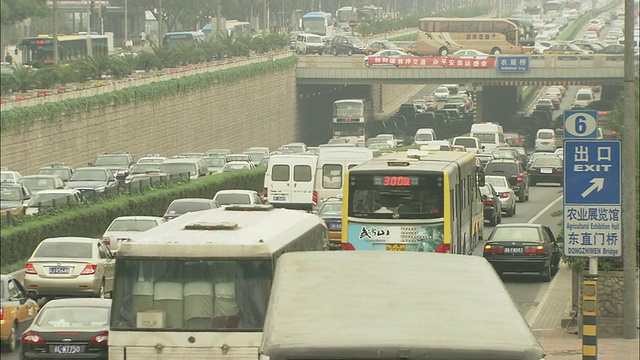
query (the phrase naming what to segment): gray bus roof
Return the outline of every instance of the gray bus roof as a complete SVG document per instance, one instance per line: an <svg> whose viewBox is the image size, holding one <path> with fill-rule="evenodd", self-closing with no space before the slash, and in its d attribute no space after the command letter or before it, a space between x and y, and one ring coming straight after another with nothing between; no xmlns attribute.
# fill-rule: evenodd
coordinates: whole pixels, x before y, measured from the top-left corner
<svg viewBox="0 0 640 360"><path fill-rule="evenodd" d="M323 221L318 216L301 211L281 209L275 209L256 211L245 211L231 210L231 207L187 213L143 233L134 240L123 242L119 248L117 258L143 258L154 257L158 258L223 257L261 258L270 257L278 250L287 245L293 239L299 237L314 227L324 226ZM193 230L184 228L189 225L210 226L223 228L207 230L203 229ZM238 224L234 229L232 224Z"/></svg>
<svg viewBox="0 0 640 360"><path fill-rule="evenodd" d="M460 359L489 360L508 359L539 360L544 357L544 351L492 267L484 258L464 255L406 252L345 251L341 252L310 252L288 253L279 258L264 329L261 352L273 359L296 358L385 359Z"/></svg>

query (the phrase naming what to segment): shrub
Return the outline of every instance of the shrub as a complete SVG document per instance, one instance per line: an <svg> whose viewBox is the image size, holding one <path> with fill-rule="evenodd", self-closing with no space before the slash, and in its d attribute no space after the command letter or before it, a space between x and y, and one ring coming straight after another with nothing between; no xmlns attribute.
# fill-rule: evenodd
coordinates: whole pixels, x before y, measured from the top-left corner
<svg viewBox="0 0 640 360"><path fill-rule="evenodd" d="M93 64L89 61L85 60L78 61L74 61L67 66L63 67L62 76L69 82L85 82L92 78L96 77L97 70Z"/></svg>
<svg viewBox="0 0 640 360"><path fill-rule="evenodd" d="M149 71L161 68L161 61L159 57L154 53L146 52L141 52L137 57L135 61L135 69L140 70Z"/></svg>
<svg viewBox="0 0 640 360"><path fill-rule="evenodd" d="M38 88L47 89L52 88L56 86L61 83L61 76L62 78L61 68L58 66L48 66L42 68L37 71L38 73L37 86Z"/></svg>
<svg viewBox="0 0 640 360"><path fill-rule="evenodd" d="M16 87L15 83L15 79L12 74L1 74L0 77L0 92L2 96L6 95L12 92L15 87Z"/></svg>
<svg viewBox="0 0 640 360"><path fill-rule="evenodd" d="M111 75L115 78L119 78L127 76L132 73L132 69L129 63L124 58L116 57L111 57L109 65L109 71Z"/></svg>
<svg viewBox="0 0 640 360"><path fill-rule="evenodd" d="M14 65L12 74L14 85L14 91L26 92L36 86L38 77L38 72L32 68Z"/></svg>

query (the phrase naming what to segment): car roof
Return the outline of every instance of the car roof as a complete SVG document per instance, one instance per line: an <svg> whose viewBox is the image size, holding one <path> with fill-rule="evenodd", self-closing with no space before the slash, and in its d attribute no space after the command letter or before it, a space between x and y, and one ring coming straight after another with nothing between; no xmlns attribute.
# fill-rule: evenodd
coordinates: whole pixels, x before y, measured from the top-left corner
<svg viewBox="0 0 640 360"><path fill-rule="evenodd" d="M112 172L108 169L103 167L99 167L100 166L96 167L86 167L78 168L75 170L76 172L80 171L97 170L111 173Z"/></svg>
<svg viewBox="0 0 640 360"><path fill-rule="evenodd" d="M63 299L57 299L51 300L46 303L46 308L67 307L94 307L111 308L111 299L97 298L65 298Z"/></svg>
<svg viewBox="0 0 640 360"><path fill-rule="evenodd" d="M176 199L172 201L172 205L174 203L181 203L185 202L194 203L212 203L213 201L212 199L200 198L183 198L179 199Z"/></svg>
<svg viewBox="0 0 640 360"><path fill-rule="evenodd" d="M148 216L121 216L116 218L112 221L121 220L156 220L163 219L162 217Z"/></svg>
<svg viewBox="0 0 640 360"><path fill-rule="evenodd" d="M512 159L496 159L489 162L490 163L516 163L519 161Z"/></svg>
<svg viewBox="0 0 640 360"><path fill-rule="evenodd" d="M220 190L216 193L216 197L219 194L249 194L247 195L257 194L257 192L253 190L247 190L235 189L232 189L228 190Z"/></svg>
<svg viewBox="0 0 640 360"><path fill-rule="evenodd" d="M77 189L48 189L40 191L36 194L34 195L51 194L71 194L78 193L81 191Z"/></svg>
<svg viewBox="0 0 640 360"><path fill-rule="evenodd" d="M200 158L190 158L184 157L186 158L176 158L168 159L164 160L161 164L174 163L196 163L202 159Z"/></svg>
<svg viewBox="0 0 640 360"><path fill-rule="evenodd" d="M60 177L56 175L42 174L38 174L34 175L30 175L24 176L20 179L22 180L23 179L44 178L58 178Z"/></svg>
<svg viewBox="0 0 640 360"><path fill-rule="evenodd" d="M78 237L52 237L54 238L48 238L44 239L41 243L46 241L47 242L80 242L80 243L84 242L91 243L96 242L100 242L101 240L96 238Z"/></svg>
<svg viewBox="0 0 640 360"><path fill-rule="evenodd" d="M230 161L225 164L225 166L228 165L245 165L250 166L248 161Z"/></svg>

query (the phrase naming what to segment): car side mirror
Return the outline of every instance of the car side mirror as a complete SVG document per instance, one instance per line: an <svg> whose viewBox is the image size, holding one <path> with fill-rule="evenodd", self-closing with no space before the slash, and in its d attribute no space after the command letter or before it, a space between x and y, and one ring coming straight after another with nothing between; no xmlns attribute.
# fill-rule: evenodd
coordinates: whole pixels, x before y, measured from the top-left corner
<svg viewBox="0 0 640 360"><path fill-rule="evenodd" d="M28 292L28 295L31 300L37 301L39 297L38 294L38 292L34 290L32 290Z"/></svg>

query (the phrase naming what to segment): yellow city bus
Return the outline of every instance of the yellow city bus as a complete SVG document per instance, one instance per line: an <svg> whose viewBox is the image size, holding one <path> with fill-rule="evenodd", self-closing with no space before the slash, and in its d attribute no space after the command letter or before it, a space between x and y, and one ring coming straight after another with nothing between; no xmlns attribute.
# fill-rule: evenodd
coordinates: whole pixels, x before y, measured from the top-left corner
<svg viewBox="0 0 640 360"><path fill-rule="evenodd" d="M342 224L342 249L347 250L413 251L471 254L484 230L483 207L478 185L482 186L484 181L481 170L474 154L466 152L430 151L410 150L382 156L350 169L344 186Z"/></svg>
<svg viewBox="0 0 640 360"><path fill-rule="evenodd" d="M446 56L462 49L472 49L491 54L526 54L532 52L535 38L535 29L530 21L511 19L473 18L421 18L419 24L417 43L417 54L423 56Z"/></svg>
<svg viewBox="0 0 640 360"><path fill-rule="evenodd" d="M59 60L62 62L68 62L88 58L87 45L87 37L91 37L91 45L93 52L93 57L98 55L107 56L110 50L107 36L103 35L96 35L76 34L74 35L58 35ZM24 38L18 46L22 52L22 58L21 63L24 65L30 65L36 68L46 65L51 65L54 63L53 52L53 36L48 34L42 34L35 37Z"/></svg>

